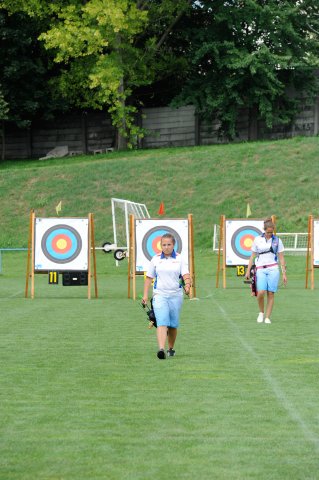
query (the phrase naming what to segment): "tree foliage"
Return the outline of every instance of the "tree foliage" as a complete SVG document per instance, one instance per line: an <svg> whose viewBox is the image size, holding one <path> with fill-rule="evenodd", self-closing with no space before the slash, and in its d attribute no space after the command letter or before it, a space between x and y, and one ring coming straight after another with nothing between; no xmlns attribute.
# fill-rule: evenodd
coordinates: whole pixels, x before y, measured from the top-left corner
<svg viewBox="0 0 319 480"><path fill-rule="evenodd" d="M20 127L28 126L33 118L41 111L46 113L55 108L54 102L48 88L48 79L52 72L48 55L37 39L43 25L37 20L29 17L21 11L10 16L3 10L0 13L0 25L1 53L0 57L1 85L3 100L6 104L6 119L16 123Z"/></svg>
<svg viewBox="0 0 319 480"><path fill-rule="evenodd" d="M48 50L54 52L54 59L61 67L61 73L57 81L60 90L64 96L76 106L95 108L108 108L112 116L113 123L127 139L129 147L143 133L135 126L134 117L137 110L135 104L127 102L136 87L150 83L163 65L157 62L158 52L164 42L166 33L171 31L174 21L190 4L190 0L164 0L160 1L122 0L74 0L70 1L58 0L52 4L44 0L33 0L29 2L12 0L2 2L8 9L22 9L30 15L49 19L49 27L39 36Z"/></svg>
<svg viewBox="0 0 319 480"><path fill-rule="evenodd" d="M0 121L7 120L8 118L8 110L9 112L8 104L4 98L1 85L0 86Z"/></svg>
<svg viewBox="0 0 319 480"><path fill-rule="evenodd" d="M7 57L1 62L4 69L3 91L4 99L9 105L9 115L21 115L21 120L32 117L32 113L41 107L42 97L49 98L47 89L56 93L56 101L63 94L66 104L83 108L108 109L116 126L130 147L144 134L136 125L135 116L140 105L138 101L151 85L163 88L165 93L162 97L169 101L177 92L174 105L195 104L198 113L209 118L216 117L220 120L221 131L231 137L236 136L236 120L242 106L256 113L270 129L275 124L286 124L291 121L298 105L298 94L315 94L318 88L314 71L318 67L319 3L310 0L67 0L0 0L1 15L10 23L7 12L13 14L10 34L16 47L13 52L8 39L5 50ZM27 87L17 95L18 88L14 86L23 71ZM51 57L57 66L52 70ZM46 60L43 55L43 44L46 49ZM29 16L29 21L25 23L25 15ZM36 78L43 87L38 86Z"/></svg>
<svg viewBox="0 0 319 480"><path fill-rule="evenodd" d="M242 106L258 112L259 118L264 120L267 127L271 128L275 124L286 124L291 121L298 105L298 98L293 94L313 94L319 92L314 72L318 65L318 35L316 31L319 18L319 4L311 1L261 0L200 0L194 6L194 11L184 28L187 46L186 55L191 61L186 84L174 104L195 103L198 112L209 118L217 116L221 124L221 132L233 138L236 134L236 120Z"/></svg>

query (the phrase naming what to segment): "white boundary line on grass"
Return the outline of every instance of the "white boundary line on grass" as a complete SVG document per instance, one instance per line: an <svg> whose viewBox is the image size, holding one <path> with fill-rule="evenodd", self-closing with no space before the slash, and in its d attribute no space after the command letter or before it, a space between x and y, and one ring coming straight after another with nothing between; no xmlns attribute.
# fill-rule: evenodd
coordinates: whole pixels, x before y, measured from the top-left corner
<svg viewBox="0 0 319 480"><path fill-rule="evenodd" d="M21 293L21 296L24 292L24 290L21 290L17 291L18 292L12 294L5 297L0 297L0 301L3 301L11 299L11 298L19 296Z"/></svg>
<svg viewBox="0 0 319 480"><path fill-rule="evenodd" d="M251 354L258 363L260 369L264 377L270 386L277 399L282 405L294 422L298 424L306 439L314 444L317 450L319 450L319 439L317 435L311 431L307 424L303 419L292 403L287 397L269 371L263 366L260 358L251 345L248 344L241 334L236 324L231 319L223 307L214 299L213 299L224 317L234 330L236 336L246 351Z"/></svg>

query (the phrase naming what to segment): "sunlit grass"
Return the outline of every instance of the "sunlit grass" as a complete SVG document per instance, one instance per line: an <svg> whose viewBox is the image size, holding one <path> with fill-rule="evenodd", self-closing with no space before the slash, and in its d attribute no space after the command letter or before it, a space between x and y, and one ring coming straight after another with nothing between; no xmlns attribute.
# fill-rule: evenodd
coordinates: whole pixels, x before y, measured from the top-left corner
<svg viewBox="0 0 319 480"><path fill-rule="evenodd" d="M277 293L272 325L256 324L257 305L241 278L236 277L235 269L227 269L227 289L215 289L216 255L199 253L195 256L198 300L185 299L175 358L163 361L157 360L155 332L147 329L146 315L137 303L127 299L126 261L116 268L112 258L101 253L97 256L100 299L87 300L85 287L48 286L46 275L36 276L35 300L24 299L25 253L4 253L0 297L1 319L0 326L1 348L0 396L1 404L0 429L0 480L60 480L117 479L147 480L151 478L181 480L195 479L208 480L267 480L316 479L318 474L319 424L318 417L318 345L319 325L317 319L319 304L318 293L304 290L305 257L287 257L289 285ZM138 278L137 291L141 292L143 280Z"/></svg>

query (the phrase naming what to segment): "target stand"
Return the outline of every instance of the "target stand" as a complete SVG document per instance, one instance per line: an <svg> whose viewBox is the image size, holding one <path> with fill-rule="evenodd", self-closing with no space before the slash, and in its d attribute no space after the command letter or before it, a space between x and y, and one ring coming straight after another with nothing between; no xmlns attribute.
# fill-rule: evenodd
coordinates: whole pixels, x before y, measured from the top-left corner
<svg viewBox="0 0 319 480"><path fill-rule="evenodd" d="M161 237L166 233L171 233L174 237L176 241L175 246L175 251L183 256L188 266L192 285L190 291L190 298L196 297L194 257L193 222L192 219L192 214L189 214L187 219L136 219L134 215L130 215L129 234L128 279L128 298L131 298L131 282L132 284L132 298L136 300L136 277L144 275L148 268L149 263L153 256L161 252Z"/></svg>
<svg viewBox="0 0 319 480"><path fill-rule="evenodd" d="M251 248L255 237L263 233L264 219L239 219L226 219L223 214L220 218L220 233L218 249L218 257L216 277L216 288L219 288L219 280L220 274L222 271L223 283L223 288L226 288L226 267L237 267L237 276L245 276L245 267L248 265L251 254ZM275 224L275 217L271 216L272 220Z"/></svg>
<svg viewBox="0 0 319 480"><path fill-rule="evenodd" d="M95 297L98 298L94 233L94 223L93 214L89 213L88 218L77 218L73 217L63 218L44 218L36 217L33 209L30 215L27 268L26 277L25 297L27 298L29 294L29 281L31 281L31 297L33 300L35 293L35 274L49 274L49 284L57 284L60 272L63 276L63 285L88 285L88 299L91 299L91 280L94 279Z"/></svg>

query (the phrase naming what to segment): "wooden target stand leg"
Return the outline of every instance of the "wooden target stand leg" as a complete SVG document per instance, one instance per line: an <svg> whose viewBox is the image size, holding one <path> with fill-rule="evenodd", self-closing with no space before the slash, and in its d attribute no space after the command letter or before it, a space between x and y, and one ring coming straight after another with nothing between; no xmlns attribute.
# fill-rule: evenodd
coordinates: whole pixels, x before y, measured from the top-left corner
<svg viewBox="0 0 319 480"><path fill-rule="evenodd" d="M275 215L271 215L272 222L274 223L275 227L274 234L276 234L276 221L277 219Z"/></svg>
<svg viewBox="0 0 319 480"><path fill-rule="evenodd" d="M191 278L191 285L189 298L195 298L196 296L196 284L195 271L194 250L194 238L193 219L193 215L189 213L188 218L188 233L189 255L189 271Z"/></svg>
<svg viewBox="0 0 319 480"><path fill-rule="evenodd" d="M95 298L98 298L97 271L96 273L96 255L95 248L94 225L94 217L91 212L88 217L89 221L89 251L88 274L88 299L91 299L91 278L94 277L94 284ZM92 271L92 256L93 258L93 274Z"/></svg>
<svg viewBox="0 0 319 480"><path fill-rule="evenodd" d="M222 239L223 257L223 262L222 266L223 276L223 287L225 290L226 286L226 232L225 228L226 230L225 216L223 219L223 234Z"/></svg>
<svg viewBox="0 0 319 480"><path fill-rule="evenodd" d="M311 225L311 288L313 291L314 287L314 221L312 216Z"/></svg>
<svg viewBox="0 0 319 480"><path fill-rule="evenodd" d="M31 298L34 299L34 251L33 247L34 241L34 227L35 215L34 210L31 210L30 215L29 229L28 244L27 268L26 275L25 298L28 298L29 290L29 280L31 277Z"/></svg>
<svg viewBox="0 0 319 480"><path fill-rule="evenodd" d="M135 218L133 214L129 214L129 246L128 269L128 298L131 298L131 280L132 282L132 297L134 301L136 298L136 250L135 227Z"/></svg>
<svg viewBox="0 0 319 480"><path fill-rule="evenodd" d="M306 266L306 279L305 286L306 290L308 288L309 272L310 270L311 288L313 291L314 287L314 234L314 219L312 215L310 215L308 219L308 236L307 243ZM310 263L310 268L309 265L309 261Z"/></svg>
<svg viewBox="0 0 319 480"><path fill-rule="evenodd" d="M225 216L221 214L220 221L220 232L218 248L217 273L216 271L216 288L219 288L219 281L220 271L222 271L223 281L223 288L226 288L226 260L225 253L226 249L225 242ZM222 261L222 265L221 267L221 263Z"/></svg>

